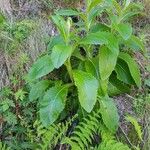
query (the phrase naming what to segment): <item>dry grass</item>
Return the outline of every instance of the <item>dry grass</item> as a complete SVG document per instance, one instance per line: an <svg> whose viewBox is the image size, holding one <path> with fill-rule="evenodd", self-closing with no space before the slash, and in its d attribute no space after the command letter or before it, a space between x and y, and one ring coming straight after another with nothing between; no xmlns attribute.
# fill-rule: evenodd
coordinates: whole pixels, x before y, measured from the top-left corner
<svg viewBox="0 0 150 150"><path fill-rule="evenodd" d="M12 17L12 9L11 5L10 0L0 0L0 9L4 14L5 16Z"/></svg>

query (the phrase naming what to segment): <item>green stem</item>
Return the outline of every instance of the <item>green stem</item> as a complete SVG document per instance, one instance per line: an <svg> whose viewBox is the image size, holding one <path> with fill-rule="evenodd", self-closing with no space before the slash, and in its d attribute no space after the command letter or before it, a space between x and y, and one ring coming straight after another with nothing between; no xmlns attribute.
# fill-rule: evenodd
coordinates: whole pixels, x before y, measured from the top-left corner
<svg viewBox="0 0 150 150"><path fill-rule="evenodd" d="M81 105L81 109L83 117L85 118L85 114L83 109Z"/></svg>
<svg viewBox="0 0 150 150"><path fill-rule="evenodd" d="M67 86L66 87L70 88L70 87L74 86L74 83L69 83L65 85Z"/></svg>
<svg viewBox="0 0 150 150"><path fill-rule="evenodd" d="M92 57L92 56L90 52L91 44L87 49L86 51L87 53L88 58L91 59Z"/></svg>
<svg viewBox="0 0 150 150"><path fill-rule="evenodd" d="M72 82L74 81L73 78L73 73L71 64L70 59L71 58L68 58L65 64L66 67L69 75Z"/></svg>
<svg viewBox="0 0 150 150"><path fill-rule="evenodd" d="M108 80L107 79L105 80L100 80L100 82L101 92L100 92L103 96L107 96L108 94Z"/></svg>

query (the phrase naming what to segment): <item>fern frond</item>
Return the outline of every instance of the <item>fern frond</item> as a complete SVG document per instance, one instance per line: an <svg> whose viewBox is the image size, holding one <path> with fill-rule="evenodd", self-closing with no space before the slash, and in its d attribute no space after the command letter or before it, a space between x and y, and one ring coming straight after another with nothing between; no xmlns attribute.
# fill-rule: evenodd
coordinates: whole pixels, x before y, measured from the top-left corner
<svg viewBox="0 0 150 150"><path fill-rule="evenodd" d="M36 121L35 126L37 126L37 134L41 140L40 144L39 145L39 149L46 150L52 149L57 145L59 141L61 141L63 137L65 137L69 127L70 127L72 123L75 119L77 117L75 114L75 116L68 120L64 123L54 124L47 128L43 127L43 125L38 121Z"/></svg>
<svg viewBox="0 0 150 150"><path fill-rule="evenodd" d="M72 150L84 150L89 148L89 145L93 144L92 143L94 133L97 133L99 128L101 127L101 123L100 114L99 112L93 112L93 113L88 115L88 117L83 119L83 121L79 123L80 124L76 126L75 130L70 138L68 137L67 137L62 141L63 145L65 142L65 144L69 144L70 145Z"/></svg>
<svg viewBox="0 0 150 150"><path fill-rule="evenodd" d="M140 140L142 140L142 131L141 127L136 119L137 118L135 118L131 116L126 116L126 120L130 122L134 127L137 134Z"/></svg>
<svg viewBox="0 0 150 150"><path fill-rule="evenodd" d="M97 149L94 150L131 150L128 146L120 142L116 142L118 141L111 139L113 140L104 141L99 145Z"/></svg>
<svg viewBox="0 0 150 150"><path fill-rule="evenodd" d="M98 111L99 112L94 112L90 114L79 123L80 124L76 126L74 131L71 137L67 137L61 142L64 144L68 144L71 146L71 150L84 150L86 149L91 150L95 149L93 150L130 150L130 148L126 145L122 143L115 140L115 136L103 125L101 118L100 112ZM93 145L93 141L94 133L97 134L101 137L101 141L99 145L96 147L94 148L90 146Z"/></svg>
<svg viewBox="0 0 150 150"><path fill-rule="evenodd" d="M109 131L106 127L101 128L99 129L99 133L102 139L102 141L99 145L97 149L96 147L95 150L131 150L128 146L122 143L117 141L116 139L115 141L115 136L110 132Z"/></svg>
<svg viewBox="0 0 150 150"><path fill-rule="evenodd" d="M5 145L7 144L3 144L1 141L0 143L0 150L10 150L10 148Z"/></svg>

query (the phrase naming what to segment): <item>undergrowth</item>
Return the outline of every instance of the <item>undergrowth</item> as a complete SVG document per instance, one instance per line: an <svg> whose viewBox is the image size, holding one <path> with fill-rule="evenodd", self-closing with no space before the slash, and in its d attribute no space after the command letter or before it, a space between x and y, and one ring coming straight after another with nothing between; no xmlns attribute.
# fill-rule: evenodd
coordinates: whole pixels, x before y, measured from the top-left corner
<svg viewBox="0 0 150 150"><path fill-rule="evenodd" d="M1 12L0 19L0 50L7 56L21 54L17 58L17 64L12 65L13 71L8 75L10 78L10 85L3 88L0 92L0 149L4 150L15 149L19 150L28 149L35 150L53 150L57 149L76 150L128 150L133 149L137 150L141 149L145 150L148 149L148 136L149 122L148 112L150 100L149 99L149 75L147 75L149 65L143 66L135 56L139 54L146 63L150 55L143 44L147 45L147 34L146 36L136 32L132 23L132 19L142 15L143 8L142 4L126 0L119 2L115 0L86 0L84 4L80 3L81 9L70 6L75 2L66 0L62 3L70 4L68 9L62 9L58 10L54 7L52 1L36 1L47 10L52 9L53 15L46 17L51 20L58 33L46 39L40 39L46 42L47 48L32 65L28 71L25 64L28 64L30 59L27 53L21 51L21 47L36 28L36 23L31 19L17 20L12 23ZM127 94L133 101L133 108L136 115L126 114L123 119L130 127L129 133L126 133L121 126L120 121L119 111L113 98L122 94ZM139 94L131 96L133 89ZM116 133L120 128L122 132L119 136ZM144 121L144 123L138 119L139 115Z"/></svg>

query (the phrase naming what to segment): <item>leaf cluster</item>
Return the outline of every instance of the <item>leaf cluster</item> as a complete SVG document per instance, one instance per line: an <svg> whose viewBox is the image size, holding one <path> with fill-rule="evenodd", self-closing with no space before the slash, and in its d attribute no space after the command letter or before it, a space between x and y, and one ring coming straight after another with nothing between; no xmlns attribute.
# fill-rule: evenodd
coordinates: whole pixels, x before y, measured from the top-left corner
<svg viewBox="0 0 150 150"><path fill-rule="evenodd" d="M79 108L75 111L83 111L90 113L95 107L100 109L100 112L104 123L109 130L114 133L118 127L119 118L115 104L110 96L130 91L132 85L136 86L140 88L141 84L140 70L133 56L136 51L140 51L143 55L145 53L145 49L140 39L133 34L132 26L129 21L129 19L137 14L142 10L141 5L125 0L121 6L116 0L107 1L99 0L90 1L92 0L87 0L85 9L84 11L78 10L60 10L55 12L55 15L50 17L56 26L59 33L57 36L52 37L50 42L49 42L47 54L39 58L32 66L28 74L27 81L30 83L36 83L32 86L30 94L30 100L34 100L38 99L40 119L44 126L49 126L59 119L60 114L64 111L67 100L67 96L70 90L76 87L77 90L75 91L78 96L77 104L79 99ZM44 76L56 70L58 70L63 67L66 67L66 76L63 76L59 84L55 80L52 85L48 85L48 81L40 80ZM100 17L107 14L106 21L99 22L96 18ZM74 23L72 17L77 17L78 21Z"/></svg>

